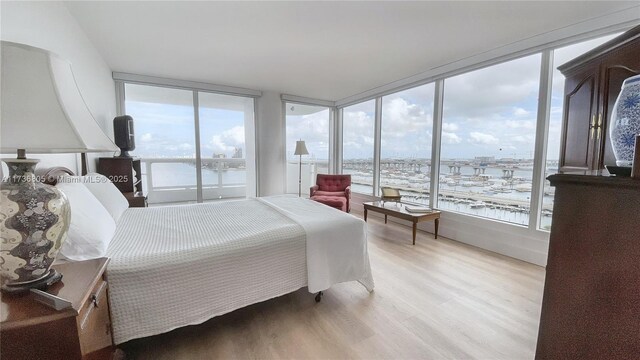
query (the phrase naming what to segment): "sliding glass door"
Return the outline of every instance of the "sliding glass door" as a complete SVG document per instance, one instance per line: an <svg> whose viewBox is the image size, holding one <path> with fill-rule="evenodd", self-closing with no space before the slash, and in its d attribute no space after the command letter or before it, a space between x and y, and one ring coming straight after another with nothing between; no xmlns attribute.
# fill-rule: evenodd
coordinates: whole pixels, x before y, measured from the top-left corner
<svg viewBox="0 0 640 360"><path fill-rule="evenodd" d="M373 185L374 181L374 152L375 130L375 100L369 101L346 107L342 111L342 122L343 126L342 131L343 140L342 151L342 174L351 174L352 179L351 191L368 195L374 195Z"/></svg>
<svg viewBox="0 0 640 360"><path fill-rule="evenodd" d="M197 181L195 147L196 149L193 97L192 91L178 89L132 84L125 84L126 95L125 100L126 114L133 116L136 146L131 155L142 158L142 177L144 193L148 195L150 202L197 201Z"/></svg>
<svg viewBox="0 0 640 360"><path fill-rule="evenodd" d="M209 200L227 197L244 197L246 193L247 181L247 144L252 144L252 137L247 134L247 129L252 127L254 115L253 99L235 96L200 92L198 96L199 114L200 156L201 162L202 196L203 200Z"/></svg>
<svg viewBox="0 0 640 360"><path fill-rule="evenodd" d="M298 194L299 188L299 175L302 194L309 194L310 187L315 183L316 174L321 173L327 174L329 170L329 135L330 111L329 107L290 103L286 103L286 192ZM300 157L294 154L297 140L304 140L309 154Z"/></svg>
<svg viewBox="0 0 640 360"><path fill-rule="evenodd" d="M137 148L131 153L142 160L142 175L143 187L150 203L193 202L227 198L235 198L255 195L254 126L254 107L252 98L219 94L199 91L147 85L124 83L125 95L124 112L133 117Z"/></svg>
<svg viewBox="0 0 640 360"><path fill-rule="evenodd" d="M395 93L382 97L382 109L380 159L380 187L391 187L399 190L405 201L411 201L425 204L429 204L430 188L431 154L433 118L434 84L431 83Z"/></svg>

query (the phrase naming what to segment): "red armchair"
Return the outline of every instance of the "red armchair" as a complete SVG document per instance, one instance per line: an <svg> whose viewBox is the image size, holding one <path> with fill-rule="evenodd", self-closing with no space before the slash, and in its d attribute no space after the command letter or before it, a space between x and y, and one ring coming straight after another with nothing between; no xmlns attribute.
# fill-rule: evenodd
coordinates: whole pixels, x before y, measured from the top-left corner
<svg viewBox="0 0 640 360"><path fill-rule="evenodd" d="M343 211L346 212L350 212L351 179L351 175L337 175L317 174L316 184L310 188L310 195L311 199Z"/></svg>

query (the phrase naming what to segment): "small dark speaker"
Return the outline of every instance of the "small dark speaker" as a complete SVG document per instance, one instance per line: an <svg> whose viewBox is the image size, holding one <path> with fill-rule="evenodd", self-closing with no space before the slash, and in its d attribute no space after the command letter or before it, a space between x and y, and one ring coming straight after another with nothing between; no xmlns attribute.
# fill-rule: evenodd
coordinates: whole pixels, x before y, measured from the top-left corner
<svg viewBox="0 0 640 360"><path fill-rule="evenodd" d="M114 118L113 122L115 143L121 150L120 157L131 157L128 152L135 149L135 142L134 133L133 118L128 115L122 115Z"/></svg>

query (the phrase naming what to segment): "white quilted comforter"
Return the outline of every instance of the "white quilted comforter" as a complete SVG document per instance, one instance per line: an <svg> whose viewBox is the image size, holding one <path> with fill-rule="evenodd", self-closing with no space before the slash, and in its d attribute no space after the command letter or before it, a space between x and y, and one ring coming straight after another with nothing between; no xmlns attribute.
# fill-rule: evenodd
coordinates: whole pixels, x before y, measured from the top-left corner
<svg viewBox="0 0 640 360"><path fill-rule="evenodd" d="M369 291L373 289L366 242L366 228L362 220L315 202L295 197L280 196L217 203L149 208L132 208L127 210L117 224L117 231L107 250L111 261L108 267L109 293L115 344L138 338L163 333L179 327L200 323L221 314L294 291L308 284L310 293L324 290L336 283L358 279Z"/></svg>

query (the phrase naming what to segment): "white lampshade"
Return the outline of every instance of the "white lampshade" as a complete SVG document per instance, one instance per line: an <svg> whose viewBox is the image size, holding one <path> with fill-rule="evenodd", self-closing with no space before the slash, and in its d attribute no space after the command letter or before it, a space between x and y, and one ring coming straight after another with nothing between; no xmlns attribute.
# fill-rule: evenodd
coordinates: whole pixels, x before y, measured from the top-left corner
<svg viewBox="0 0 640 360"><path fill-rule="evenodd" d="M296 148L294 152L294 155L307 155L309 154L305 144L305 141L299 140L300 141L296 141Z"/></svg>
<svg viewBox="0 0 640 360"><path fill-rule="evenodd" d="M63 153L117 151L117 147L102 130L90 112L78 88L69 62L48 51L26 45L2 41L1 54L1 114L0 121L1 143L1 153L15 152L18 148L33 153Z"/></svg>

